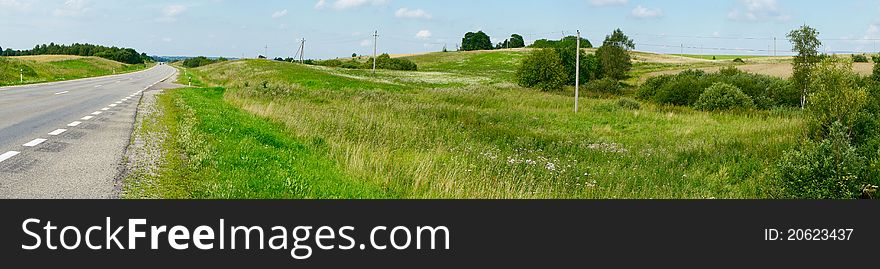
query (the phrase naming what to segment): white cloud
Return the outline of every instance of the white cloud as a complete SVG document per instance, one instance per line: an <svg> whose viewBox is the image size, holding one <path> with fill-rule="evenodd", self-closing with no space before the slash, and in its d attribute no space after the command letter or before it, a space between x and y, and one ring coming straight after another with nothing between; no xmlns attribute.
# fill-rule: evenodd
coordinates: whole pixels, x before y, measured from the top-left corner
<svg viewBox="0 0 880 269"><path fill-rule="evenodd" d="M776 0L740 0L742 6L734 9L728 13L728 19L734 20L757 21L764 21L769 20L784 21L791 18L788 14L783 14Z"/></svg>
<svg viewBox="0 0 880 269"><path fill-rule="evenodd" d="M422 30L418 32L417 32L415 36L416 38L421 39L427 39L431 37L432 35L432 33L428 30Z"/></svg>
<svg viewBox="0 0 880 269"><path fill-rule="evenodd" d="M62 6L53 10L53 15L57 16L68 17L73 17L80 16L92 10L90 1L85 0L66 0Z"/></svg>
<svg viewBox="0 0 880 269"><path fill-rule="evenodd" d="M366 40L362 40L359 45L362 47L367 47L372 45L373 44L371 40L364 39Z"/></svg>
<svg viewBox="0 0 880 269"><path fill-rule="evenodd" d="M590 0L590 4L593 6L611 6L624 5L628 3L628 0Z"/></svg>
<svg viewBox="0 0 880 269"><path fill-rule="evenodd" d="M187 11L188 8L186 6L177 4L171 4L173 5L168 5L162 8L161 12L163 16L156 20L163 22L173 22L177 20L177 17Z"/></svg>
<svg viewBox="0 0 880 269"><path fill-rule="evenodd" d="M286 16L289 13L287 9L285 9L283 10L274 12L271 17L274 18L278 18Z"/></svg>
<svg viewBox="0 0 880 269"><path fill-rule="evenodd" d="M395 12L395 16L399 18L423 19L431 19L432 15L428 13L421 9L415 9L411 10L407 8L400 8Z"/></svg>
<svg viewBox="0 0 880 269"><path fill-rule="evenodd" d="M333 9L337 10L341 10L360 7L366 5L380 6L388 4L389 0L334 0L329 6ZM315 4L315 9L325 9L328 5L327 0L320 0Z"/></svg>
<svg viewBox="0 0 880 269"><path fill-rule="evenodd" d="M631 13L633 17L641 19L648 19L662 17L663 15L663 11L659 9L655 9L647 8L641 5L639 5L633 9Z"/></svg>
<svg viewBox="0 0 880 269"><path fill-rule="evenodd" d="M166 37L162 38L162 41L168 43L172 42L173 40L173 39Z"/></svg>

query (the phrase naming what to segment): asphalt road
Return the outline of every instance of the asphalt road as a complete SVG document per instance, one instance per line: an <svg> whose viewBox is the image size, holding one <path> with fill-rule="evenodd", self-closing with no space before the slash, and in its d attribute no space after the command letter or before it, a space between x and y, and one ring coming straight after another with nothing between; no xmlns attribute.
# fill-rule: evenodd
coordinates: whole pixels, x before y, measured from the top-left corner
<svg viewBox="0 0 880 269"><path fill-rule="evenodd" d="M144 90L170 77L178 71L168 65L159 65L148 70L127 74L52 83L0 88L0 198L113 198L119 193L117 179L124 167L122 157L129 143L138 104Z"/></svg>

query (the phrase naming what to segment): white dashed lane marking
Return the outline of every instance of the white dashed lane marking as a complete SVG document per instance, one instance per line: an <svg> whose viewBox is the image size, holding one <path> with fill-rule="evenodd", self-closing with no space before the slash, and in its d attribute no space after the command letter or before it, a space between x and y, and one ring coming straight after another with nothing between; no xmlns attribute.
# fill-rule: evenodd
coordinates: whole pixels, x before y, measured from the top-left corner
<svg viewBox="0 0 880 269"><path fill-rule="evenodd" d="M83 122L77 121L75 121L70 123L66 126L71 127L75 127L81 124Z"/></svg>
<svg viewBox="0 0 880 269"><path fill-rule="evenodd" d="M97 87L101 87L104 85L97 85L94 87L99 88Z"/></svg>
<svg viewBox="0 0 880 269"><path fill-rule="evenodd" d="M115 107L118 105L116 104L111 104L107 106L111 107Z"/></svg>
<svg viewBox="0 0 880 269"><path fill-rule="evenodd" d="M104 107L106 108L102 108L101 111L106 111L110 109L109 107Z"/></svg>
<svg viewBox="0 0 880 269"><path fill-rule="evenodd" d="M122 102L123 101L119 101L115 102L115 104L121 104Z"/></svg>
<svg viewBox="0 0 880 269"><path fill-rule="evenodd" d="M21 152L14 151L10 151L2 154L0 154L0 162L2 162L19 154Z"/></svg>
<svg viewBox="0 0 880 269"><path fill-rule="evenodd" d="M39 139L35 139L27 143L22 145L22 146L27 147L33 147L38 145L46 141L47 141L47 139L37 138Z"/></svg>
<svg viewBox="0 0 880 269"><path fill-rule="evenodd" d="M67 131L66 129L58 129L49 133L47 134L51 135L56 136Z"/></svg>
<svg viewBox="0 0 880 269"><path fill-rule="evenodd" d="M93 116L86 116L80 119L83 120L89 120L95 117Z"/></svg>
<svg viewBox="0 0 880 269"><path fill-rule="evenodd" d="M69 91L61 91L63 92L59 92L55 93L55 95L59 95L67 93L69 93Z"/></svg>
<svg viewBox="0 0 880 269"><path fill-rule="evenodd" d="M99 115L103 112L99 111L97 111L90 114L94 115Z"/></svg>

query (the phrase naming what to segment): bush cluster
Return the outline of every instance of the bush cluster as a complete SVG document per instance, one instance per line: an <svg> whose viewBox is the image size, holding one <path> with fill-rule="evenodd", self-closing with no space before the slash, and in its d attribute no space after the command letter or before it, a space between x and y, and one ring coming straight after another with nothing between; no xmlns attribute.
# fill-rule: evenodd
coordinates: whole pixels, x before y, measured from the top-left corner
<svg viewBox="0 0 880 269"><path fill-rule="evenodd" d="M723 110L744 109L742 110L753 109L755 106L753 100L739 89L735 86L721 82L719 82L714 84L705 90L694 105L696 109L707 111L716 111Z"/></svg>
<svg viewBox="0 0 880 269"><path fill-rule="evenodd" d="M412 71L417 71L418 67L415 63L409 60L400 58L392 58L387 54L382 54L376 58L376 68L379 69L393 70ZM335 59L313 62L317 65L331 67L337 67L351 69L373 69L373 59L372 57L362 62L355 59L344 61Z"/></svg>
<svg viewBox="0 0 880 269"><path fill-rule="evenodd" d="M777 165L776 174L785 196L792 198L826 199L877 198L876 191L880 182L880 84L872 79L859 76L852 71L852 65L849 60L830 57L825 59L816 69L811 71L812 82L805 115L807 128L810 135L801 147L788 152Z"/></svg>
<svg viewBox="0 0 880 269"><path fill-rule="evenodd" d="M620 94L622 88L619 82L613 79L607 78L603 78L601 79L595 80L587 82L584 87L587 91L603 94Z"/></svg>
<svg viewBox="0 0 880 269"><path fill-rule="evenodd" d="M756 108L761 109L767 109L780 106L793 107L800 105L801 93L792 87L788 81L766 75L750 74L729 66L716 73L709 73L699 70L689 70L673 75L666 75L650 78L639 87L636 93L637 98L663 104L670 104L684 106L693 106L706 89L719 82L734 86L739 89L746 95L752 99Z"/></svg>
<svg viewBox="0 0 880 269"><path fill-rule="evenodd" d="M557 52L552 49L541 49L531 53L522 63L517 71L518 85L525 87L533 87L538 88L544 91L548 91L561 89L566 83L568 79L562 60Z"/></svg>
<svg viewBox="0 0 880 269"><path fill-rule="evenodd" d="M817 142L808 141L800 148L786 153L778 164L777 169L778 176L781 180L782 188L786 196L793 198L808 199L824 199L859 198L869 181L865 180L865 159L857 154L856 149L850 143L846 128L838 122L832 126L828 137Z"/></svg>
<svg viewBox="0 0 880 269"><path fill-rule="evenodd" d="M855 54L853 55L852 56L852 61L856 63L868 63L869 61L868 57L866 55L862 54Z"/></svg>
<svg viewBox="0 0 880 269"><path fill-rule="evenodd" d="M182 65L185 67L190 68L194 68L211 64L221 62L228 61L226 60L228 59L224 58L211 59L204 56L197 56L199 57L190 58L183 61Z"/></svg>

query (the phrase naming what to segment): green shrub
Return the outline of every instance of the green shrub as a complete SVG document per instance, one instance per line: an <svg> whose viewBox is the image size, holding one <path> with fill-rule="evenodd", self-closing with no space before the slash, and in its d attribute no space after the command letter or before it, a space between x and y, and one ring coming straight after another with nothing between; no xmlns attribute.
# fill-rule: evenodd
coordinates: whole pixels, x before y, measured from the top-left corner
<svg viewBox="0 0 880 269"><path fill-rule="evenodd" d="M376 68L381 69L393 70L412 71L417 71L417 65L413 62L409 60L400 58L392 58L387 54L382 54L376 58ZM372 68L373 64L373 59L371 58L364 63L364 69L368 69Z"/></svg>
<svg viewBox="0 0 880 269"><path fill-rule="evenodd" d="M859 85L860 77L852 71L852 64L845 59L830 57L823 61L816 69L812 76L813 80L813 91L807 98L808 103L806 109L806 123L812 137L816 139L822 139L828 134L832 124L836 122L842 123L850 132L854 131L853 127L857 125L860 119L860 115L869 104L869 95L867 90ZM876 130L864 130L868 133L851 133L854 138L858 140L877 132Z"/></svg>
<svg viewBox="0 0 880 269"><path fill-rule="evenodd" d="M873 67L871 78L875 81L880 82L880 63L879 65L876 61Z"/></svg>
<svg viewBox="0 0 880 269"><path fill-rule="evenodd" d="M566 85L574 85L575 83L576 51L580 52L580 80L582 83L588 81L601 78L601 70L598 57L593 54L587 54L582 50L575 50L576 45L572 43L570 46L557 48L555 50L562 61L562 64L565 70L566 77Z"/></svg>
<svg viewBox="0 0 880 269"><path fill-rule="evenodd" d="M873 62L876 63L880 63L880 55L876 55L876 54L871 56Z"/></svg>
<svg viewBox="0 0 880 269"><path fill-rule="evenodd" d="M625 98L621 98L616 101L616 105L621 108L632 110L638 110L641 108L641 104L637 101L633 99L623 97Z"/></svg>
<svg viewBox="0 0 880 269"><path fill-rule="evenodd" d="M566 84L567 78L564 67L558 53L552 49L541 49L531 52L527 58L522 61L517 71L518 85L525 87L533 87L538 88L544 91L559 90Z"/></svg>
<svg viewBox="0 0 880 269"><path fill-rule="evenodd" d="M621 94L621 86L619 82L615 80L608 78L601 79L590 81L584 86L587 91L598 93L607 94Z"/></svg>
<svg viewBox="0 0 880 269"><path fill-rule="evenodd" d="M866 55L862 54L856 54L852 55L852 61L858 63L868 63L869 61Z"/></svg>
<svg viewBox="0 0 880 269"><path fill-rule="evenodd" d="M648 100L659 103L688 106L693 105L706 88L714 84L720 82L735 86L748 96L754 101L756 108L765 109L780 106L788 106L793 107L800 106L801 93L792 87L789 81L765 75L752 74L741 71L733 67L727 67L716 73L708 74L699 70L689 70L673 75L660 76L648 79L637 89L636 95L639 99Z"/></svg>
<svg viewBox="0 0 880 269"><path fill-rule="evenodd" d="M706 73L700 70L688 70L675 75L664 75L648 79L637 91L636 96L643 100L649 100L657 103L678 105L685 106L690 106L696 101L705 89L711 86L711 82L705 79Z"/></svg>
<svg viewBox="0 0 880 269"><path fill-rule="evenodd" d="M741 58L736 58L732 61L735 63L745 63L745 61Z"/></svg>
<svg viewBox="0 0 880 269"><path fill-rule="evenodd" d="M344 63L340 60L336 59L330 59L332 60L318 61L318 65L322 66L333 67L338 67L342 65Z"/></svg>
<svg viewBox="0 0 880 269"><path fill-rule="evenodd" d="M203 56L197 56L199 57L190 58L183 61L182 65L185 67L190 68L194 68L211 64L226 61L228 60L224 58L211 59Z"/></svg>
<svg viewBox="0 0 880 269"><path fill-rule="evenodd" d="M841 122L834 122L828 137L818 142L808 141L799 149L786 152L777 167L777 176L781 183L784 194L790 198L809 199L850 199L859 198L870 183L864 175L865 159L858 155L855 148L851 145L846 129Z"/></svg>
<svg viewBox="0 0 880 269"><path fill-rule="evenodd" d="M753 109L755 106L751 98L735 86L723 83L715 83L701 94L698 100L694 105L696 109L707 111L739 109Z"/></svg>

